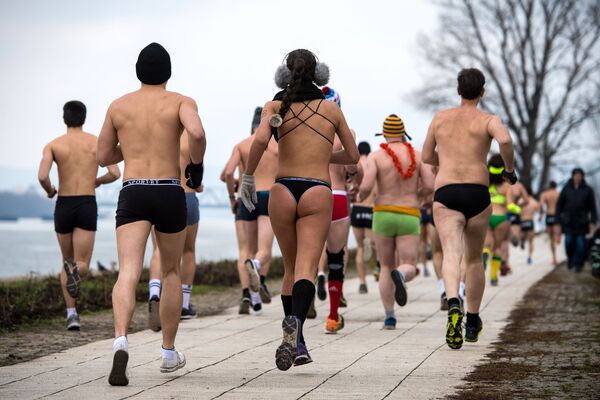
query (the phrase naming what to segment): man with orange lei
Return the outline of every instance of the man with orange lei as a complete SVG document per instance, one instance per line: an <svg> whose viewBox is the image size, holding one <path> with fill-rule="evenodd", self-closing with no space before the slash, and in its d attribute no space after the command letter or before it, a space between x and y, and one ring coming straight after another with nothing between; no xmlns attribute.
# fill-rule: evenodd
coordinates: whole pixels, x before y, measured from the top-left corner
<svg viewBox="0 0 600 400"><path fill-rule="evenodd" d="M387 143L380 144L381 150L370 153L360 188L360 198L366 198L371 192L376 183L377 191L373 213L373 229L378 259L381 265L379 284L380 293L385 312L384 329L395 329L396 323L394 308L394 299L401 307L407 303L407 293L405 283L413 279L417 273L416 265L418 245L420 238L420 224L419 195L430 195L433 191L434 176L430 168L422 168L421 155L408 143L403 121L393 113L383 122L383 134ZM419 192L419 183L421 183L421 192Z"/></svg>

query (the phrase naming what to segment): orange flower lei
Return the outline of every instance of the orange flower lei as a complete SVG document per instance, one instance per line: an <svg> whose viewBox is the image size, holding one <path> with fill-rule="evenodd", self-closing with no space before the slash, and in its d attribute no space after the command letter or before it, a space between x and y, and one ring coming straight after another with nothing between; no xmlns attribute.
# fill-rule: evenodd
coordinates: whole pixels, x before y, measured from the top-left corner
<svg viewBox="0 0 600 400"><path fill-rule="evenodd" d="M403 179L407 179L411 178L416 170L416 158L414 148L407 142L403 142L408 151L410 156L411 162L408 169L405 174L402 166L400 161L397 156L390 147L387 143L381 143L380 147L387 152L387 154L391 157L396 168L398 172L402 177Z"/></svg>

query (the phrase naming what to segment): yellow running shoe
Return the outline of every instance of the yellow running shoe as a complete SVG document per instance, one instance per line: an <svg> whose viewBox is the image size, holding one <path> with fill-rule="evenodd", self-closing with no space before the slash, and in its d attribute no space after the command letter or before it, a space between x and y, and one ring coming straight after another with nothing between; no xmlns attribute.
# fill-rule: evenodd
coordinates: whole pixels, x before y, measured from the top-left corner
<svg viewBox="0 0 600 400"><path fill-rule="evenodd" d="M337 321L333 319L328 318L326 322L325 333L330 334L335 334L340 330L344 328L344 319L342 315L339 315Z"/></svg>
<svg viewBox="0 0 600 400"><path fill-rule="evenodd" d="M462 321L463 315L461 308L457 306L451 306L448 312L448 317L446 337L446 342L448 346L452 349L459 349L463 346L463 342Z"/></svg>

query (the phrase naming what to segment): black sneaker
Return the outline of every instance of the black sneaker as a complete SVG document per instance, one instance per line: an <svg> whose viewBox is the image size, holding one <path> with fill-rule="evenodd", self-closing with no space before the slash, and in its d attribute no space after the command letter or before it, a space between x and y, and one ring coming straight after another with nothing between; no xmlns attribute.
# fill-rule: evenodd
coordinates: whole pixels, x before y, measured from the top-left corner
<svg viewBox="0 0 600 400"><path fill-rule="evenodd" d="M368 289L366 284L360 284L359 289L359 294L366 294L368 293Z"/></svg>
<svg viewBox="0 0 600 400"><path fill-rule="evenodd" d="M74 261L69 260L65 260L63 264L64 272L65 270L67 280L66 283L66 287L67 291L72 298L76 299L79 295L81 280L78 268Z"/></svg>
<svg viewBox="0 0 600 400"><path fill-rule="evenodd" d="M460 349L463 343L462 322L463 314L459 306L452 306L448 311L448 317L446 337L446 342L448 346L452 349Z"/></svg>
<svg viewBox="0 0 600 400"><path fill-rule="evenodd" d="M276 365L279 370L284 371L288 370L293 365L298 353L297 354L298 344L298 338L301 327L301 322L294 316L286 316L282 322L283 338L281 345L276 349Z"/></svg>
<svg viewBox="0 0 600 400"><path fill-rule="evenodd" d="M407 303L407 293L404 281L399 271L394 269L391 273L391 276L395 286L395 300L399 306L405 306Z"/></svg>
<svg viewBox="0 0 600 400"><path fill-rule="evenodd" d="M242 297L242 299L241 299L238 311L238 314L244 314L246 315L250 313L249 311L251 303L251 299L248 297Z"/></svg>
<svg viewBox="0 0 600 400"><path fill-rule="evenodd" d="M322 301L326 300L327 296L327 292L325 286L325 276L323 275L318 275L317 280L317 294L318 298Z"/></svg>
<svg viewBox="0 0 600 400"><path fill-rule="evenodd" d="M109 375L108 381L111 386L127 386L129 382L127 374L128 352L123 349L119 349L114 353L113 358L113 362L111 371Z"/></svg>
<svg viewBox="0 0 600 400"><path fill-rule="evenodd" d="M447 311L449 306L448 305L448 300L445 292L441 295L441 299L440 310L443 311Z"/></svg>
<svg viewBox="0 0 600 400"><path fill-rule="evenodd" d="M197 310L190 304L188 308L182 308L180 319L181 320L185 320L192 319L197 317Z"/></svg>
<svg viewBox="0 0 600 400"><path fill-rule="evenodd" d="M468 342L473 342L471 343L477 342L479 337L481 334L483 330L483 326L481 318L478 315L478 322L476 326L469 326L468 323L465 327L465 336L464 340Z"/></svg>
<svg viewBox="0 0 600 400"><path fill-rule="evenodd" d="M72 315L66 319L66 326L67 330L72 331L79 331L80 329L80 318L78 314L73 314L75 315Z"/></svg>
<svg viewBox="0 0 600 400"><path fill-rule="evenodd" d="M157 332L161 330L161 325L159 311L160 300L158 296L154 296L149 300L149 304L148 308L149 310L148 319L148 326L152 331Z"/></svg>
<svg viewBox="0 0 600 400"><path fill-rule="evenodd" d="M314 319L317 317L317 313L314 304L314 296L313 299L309 308L306 318L309 319Z"/></svg>
<svg viewBox="0 0 600 400"><path fill-rule="evenodd" d="M271 299L271 295L265 283L261 283L259 292L260 296L262 302L266 304L270 304L272 300Z"/></svg>

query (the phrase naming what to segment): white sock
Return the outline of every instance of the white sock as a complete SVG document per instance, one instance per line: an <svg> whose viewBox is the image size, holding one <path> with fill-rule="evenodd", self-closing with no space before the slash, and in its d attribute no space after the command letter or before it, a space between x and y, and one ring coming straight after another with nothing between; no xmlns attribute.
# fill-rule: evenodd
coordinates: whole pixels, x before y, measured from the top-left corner
<svg viewBox="0 0 600 400"><path fill-rule="evenodd" d="M149 282L149 299L150 299L154 296L161 298L160 297L161 282L160 279L151 279Z"/></svg>
<svg viewBox="0 0 600 400"><path fill-rule="evenodd" d="M318 275L321 276L325 276L325 273L323 272L319 272Z"/></svg>
<svg viewBox="0 0 600 400"><path fill-rule="evenodd" d="M190 297L192 292L192 285L188 285L182 284L183 298L183 302L182 307L187 309L188 308L189 308Z"/></svg>
<svg viewBox="0 0 600 400"><path fill-rule="evenodd" d="M253 305L261 303L261 301L259 293L257 292L250 291L252 304Z"/></svg>
<svg viewBox="0 0 600 400"><path fill-rule="evenodd" d="M161 346L161 352L160 350L161 356L161 357L167 359L172 360L176 360L177 358L177 353L175 349L176 348L170 349L165 349L165 348Z"/></svg>
<svg viewBox="0 0 600 400"><path fill-rule="evenodd" d="M253 259L254 264L255 262L257 272L259 272L261 268L261 264L260 260L256 259Z"/></svg>
<svg viewBox="0 0 600 400"><path fill-rule="evenodd" d="M465 296L465 283L461 281L460 283L459 290L459 296L462 298L466 297Z"/></svg>
<svg viewBox="0 0 600 400"><path fill-rule="evenodd" d="M441 295L445 293L445 287L444 280L442 279L438 279L438 282L440 294Z"/></svg>
<svg viewBox="0 0 600 400"><path fill-rule="evenodd" d="M128 352L128 341L126 336L120 336L116 338L115 339L113 343L113 352L115 352L119 350L124 350Z"/></svg>
<svg viewBox="0 0 600 400"><path fill-rule="evenodd" d="M399 270L397 270L402 278L402 279L405 283L406 281L404 273Z"/></svg>
<svg viewBox="0 0 600 400"><path fill-rule="evenodd" d="M394 309L390 310L385 310L385 317L386 319L391 318L395 318L395 313Z"/></svg>
<svg viewBox="0 0 600 400"><path fill-rule="evenodd" d="M76 308L69 308L65 309L67 310L67 318L71 317L72 316L77 315L77 313Z"/></svg>

